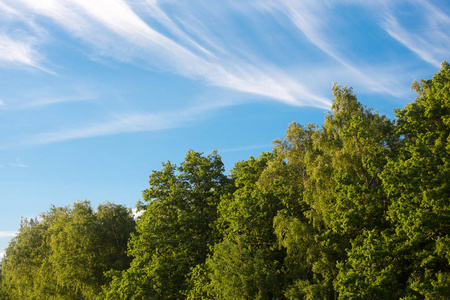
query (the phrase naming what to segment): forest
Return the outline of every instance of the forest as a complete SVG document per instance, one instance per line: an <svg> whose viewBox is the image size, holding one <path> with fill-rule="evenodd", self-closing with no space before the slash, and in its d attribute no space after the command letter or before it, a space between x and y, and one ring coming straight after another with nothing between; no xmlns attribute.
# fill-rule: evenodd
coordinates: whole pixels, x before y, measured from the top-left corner
<svg viewBox="0 0 450 300"><path fill-rule="evenodd" d="M181 164L163 163L162 168L149 174L149 187L143 191L143 201L137 203L138 217L127 207L106 202L93 209L88 201L79 201L68 207L53 207L35 218L22 220L18 235L11 240L1 263L0 299L450 299L450 64L444 62L440 71L428 80L416 81L411 85L417 96L414 102L395 110L395 119L391 120L361 104L350 87L334 84L332 106L322 125L290 123L284 137L274 141L273 150L237 163L227 176L218 152L207 155L190 150Z"/></svg>

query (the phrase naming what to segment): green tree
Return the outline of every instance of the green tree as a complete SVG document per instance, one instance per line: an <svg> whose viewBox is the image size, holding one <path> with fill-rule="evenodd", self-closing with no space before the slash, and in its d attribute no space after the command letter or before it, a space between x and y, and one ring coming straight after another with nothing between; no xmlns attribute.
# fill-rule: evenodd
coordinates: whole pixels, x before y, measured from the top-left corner
<svg viewBox="0 0 450 300"><path fill-rule="evenodd" d="M332 102L332 111L326 118L318 139L315 145L316 149L308 157L308 166L309 177L305 195L313 210L309 218L322 222L326 231L344 236L347 241L357 236L365 229L384 227L382 216L386 213L388 202L381 183L380 175L387 161L388 157L395 156L396 140L393 134L394 124L385 117L364 107L356 98L351 89L334 85L333 90L335 98Z"/></svg>
<svg viewBox="0 0 450 300"><path fill-rule="evenodd" d="M353 243L348 262L342 269L339 281L339 288L343 299L365 299L364 294L376 299L448 299L450 295L450 201L449 179L450 175L450 65L444 62L440 71L432 79L412 83L418 95L414 102L396 111L397 123L396 130L400 148L399 154L389 158L382 174L383 187L388 196L388 208L385 216L390 225L383 230L368 231Z"/></svg>
<svg viewBox="0 0 450 300"><path fill-rule="evenodd" d="M396 110L398 134L403 137L402 142L403 150L397 158L389 163L384 174L384 185L392 200L389 211L389 216L395 228L395 233L405 238L405 243L401 245L402 251L410 262L410 275L407 281L408 295L420 295L428 299L448 299L450 292L450 190L449 184L450 176L450 64L444 62L440 71L428 80L423 80L419 83L415 82L413 86L418 95L414 102L408 105L402 110Z"/></svg>
<svg viewBox="0 0 450 300"><path fill-rule="evenodd" d="M162 171L153 171L149 181L150 187L142 193L145 203L138 203L138 209L143 212L137 222L137 234L131 239L129 254L133 256L131 267L125 272L116 272L111 274L113 282L103 290L106 298L127 299L182 299L188 287L188 276L192 268L203 263L210 252L210 247L218 240L219 236L213 225L217 218L217 207L221 194L227 193L231 186L231 181L223 174L224 168L219 155L215 152L205 157L200 153L190 150L179 167L169 162L164 164Z"/></svg>
<svg viewBox="0 0 450 300"><path fill-rule="evenodd" d="M232 299L276 299L282 296L282 280L281 269L284 252L276 248L276 237L273 230L273 220L282 205L272 192L265 192L256 184L265 168L274 155L267 153L262 153L259 158L251 158L247 161L237 162L231 173L235 183L236 190L222 197L219 207L219 218L217 224L224 237L223 241L215 245L213 255L206 261L206 268L209 281L207 292L215 298Z"/></svg>
<svg viewBox="0 0 450 300"><path fill-rule="evenodd" d="M2 261L3 286L6 293L12 299L93 299L101 290L101 286L107 281L104 272L114 268L120 270L128 267L129 259L126 255L127 240L136 227L131 210L111 203L100 204L97 211L93 211L88 201L74 203L73 207L52 207L49 212L45 213L34 219L22 221L18 236L11 241L6 251L5 257ZM111 228L117 229L114 233Z"/></svg>
<svg viewBox="0 0 450 300"><path fill-rule="evenodd" d="M326 117L320 131L314 124L304 127L294 123L289 127L285 138L277 142L280 155L276 166L277 172L284 175L268 177L275 178L271 187L284 192L283 201L288 209L281 210L275 220L275 228L280 245L286 249L287 255L285 260L286 276L290 283L285 292L286 297L293 299L333 299L338 296L335 285L338 272L337 263L347 261L347 249L351 248L351 241L367 230L388 226L383 217L387 208L386 197L382 187L380 175L389 156L395 155L395 138L393 134L394 124L385 117L364 107L357 99L350 88L335 85L333 88L334 98L331 111Z"/></svg>
<svg viewBox="0 0 450 300"><path fill-rule="evenodd" d="M5 294L11 299L38 299L38 296L43 288L37 284L37 276L41 274L41 266L45 263L46 257L49 252L49 248L46 242L46 232L47 226L39 222L37 218L35 219L22 219L18 235L10 241L5 253L5 256L2 261L2 282Z"/></svg>
<svg viewBox="0 0 450 300"><path fill-rule="evenodd" d="M100 204L97 211L93 211L88 201L74 203L73 208L54 208L53 213L54 220L49 227L50 243L52 254L49 259L53 270L57 275L57 283L68 291L68 298L91 299L101 291L101 286L107 281L103 273L112 269L121 270L126 269L129 264L129 259L126 255L127 243L130 233L134 231L135 223L130 209L110 203Z"/></svg>
<svg viewBox="0 0 450 300"><path fill-rule="evenodd" d="M253 248L237 239L231 240L227 238L222 242L218 244L214 247L214 256L206 262L209 269L209 275L210 282L208 288L214 299L278 299L282 298L282 277L280 271L281 265L276 257L278 253L276 253L266 245L259 245L259 247Z"/></svg>

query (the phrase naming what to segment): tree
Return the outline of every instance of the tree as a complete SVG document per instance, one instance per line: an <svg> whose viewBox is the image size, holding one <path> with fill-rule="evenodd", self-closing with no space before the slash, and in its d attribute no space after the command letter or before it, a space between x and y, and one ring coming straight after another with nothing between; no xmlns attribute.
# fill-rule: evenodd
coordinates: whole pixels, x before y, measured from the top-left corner
<svg viewBox="0 0 450 300"><path fill-rule="evenodd" d="M285 260L286 276L290 283L286 289L285 295L291 299L333 299L338 296L335 285L338 272L337 263L346 261L347 253L352 241L365 231L386 226L383 217L387 209L386 196L383 191L380 175L389 156L395 155L395 139L392 133L395 125L385 117L364 107L357 99L350 88L334 85L333 92L332 111L325 117L325 122L319 131L314 124L304 127L294 123L289 126L285 139L277 142L280 155L277 165L277 172L283 175L273 180L272 188L283 191L287 209L280 211L275 221L275 228L280 245L286 249L287 255Z"/></svg>
<svg viewBox="0 0 450 300"><path fill-rule="evenodd" d="M145 203L138 203L138 209L144 213L137 220L137 230L138 234L133 236L130 242L129 254L133 256L131 267L125 272L118 272L111 274L113 282L103 290L106 298L129 299L140 299L144 298L161 299L182 299L187 289L188 275L192 268L203 263L210 252L210 247L218 240L219 236L213 225L217 218L217 207L221 195L226 193L232 187L231 182L223 173L224 169L219 155L215 152L205 157L200 153L190 150L179 167L169 162L164 164L162 171L153 171L149 181L150 187L142 193Z"/></svg>
<svg viewBox="0 0 450 300"><path fill-rule="evenodd" d="M78 297L83 298L92 298L100 293L101 287L107 280L103 273L112 269L121 270L126 269L129 264L129 259L126 255L127 243L130 233L134 231L135 223L130 209L110 203L100 204L97 211L93 211L89 202L75 202L72 208L56 208L53 212L54 219L49 227L50 243L52 254L49 260L55 273L58 274L57 279L58 284L70 292L69 297L73 299Z"/></svg>
<svg viewBox="0 0 450 300"><path fill-rule="evenodd" d="M413 88L417 93L417 99L403 109L396 110L397 125L396 130L400 148L399 154L388 158L388 162L381 175L383 187L388 197L389 206L386 212L386 220L390 222L388 228L367 232L359 239L354 241L353 248L349 253L349 261L342 271L339 281L342 298L356 298L363 299L363 295L376 295L375 299L448 299L450 295L450 191L449 187L450 167L450 65L444 62L440 71L431 79L413 83Z"/></svg>
<svg viewBox="0 0 450 300"><path fill-rule="evenodd" d="M262 153L259 158L251 158L247 161L237 162L231 173L235 183L236 191L223 196L219 205L219 218L217 224L223 236L223 240L215 245L213 253L206 263L206 272L209 282L202 277L202 282L208 282L207 292L215 298L228 299L278 299L282 294L282 280L281 269L284 252L276 248L276 237L273 230L273 220L282 205L279 199L275 197L273 193L264 191L258 187L257 183L262 173L273 156L268 153Z"/></svg>
<svg viewBox="0 0 450 300"><path fill-rule="evenodd" d="M36 217L35 219L22 219L18 235L11 240L5 252L5 256L2 261L2 282L5 294L12 299L36 299L42 289L37 283L36 275L40 273L41 267L45 262L45 256L48 252L49 248L47 243L45 234L47 229L47 225L41 224Z"/></svg>
<svg viewBox="0 0 450 300"><path fill-rule="evenodd" d="M42 214L38 218L22 221L18 236L11 241L6 251L5 257L2 261L2 273L4 280L5 291L11 299L93 299L101 290L101 286L107 281L104 272L114 268L120 270L128 267L129 260L126 254L127 241L135 226L131 210L119 205L108 203L99 205L98 211L93 211L88 201L74 203L73 207L52 207L49 212ZM115 228L115 232L110 229Z"/></svg>
<svg viewBox="0 0 450 300"><path fill-rule="evenodd" d="M401 246L402 252L409 255L401 255L402 259L410 260L409 276L407 280L407 294L420 295L426 298L441 299L450 297L450 200L450 189L449 185L450 173L450 65L444 61L441 69L432 79L416 82L412 85L418 95L414 102L408 105L402 110L396 110L398 136L402 137L403 150L397 159L390 161L384 173L384 185L392 200L388 215L392 221L396 234L405 238L404 242Z"/></svg>

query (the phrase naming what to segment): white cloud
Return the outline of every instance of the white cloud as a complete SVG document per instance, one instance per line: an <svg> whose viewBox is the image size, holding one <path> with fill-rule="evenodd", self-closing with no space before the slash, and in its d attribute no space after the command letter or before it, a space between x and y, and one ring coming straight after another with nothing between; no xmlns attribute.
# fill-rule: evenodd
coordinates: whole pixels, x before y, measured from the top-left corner
<svg viewBox="0 0 450 300"><path fill-rule="evenodd" d="M20 109L24 109L54 105L70 102L89 101L94 99L94 97L92 96L87 95L85 96L81 95L79 96L71 96L51 97L41 98L34 100L30 102L20 104L15 107L15 108Z"/></svg>
<svg viewBox="0 0 450 300"><path fill-rule="evenodd" d="M28 168L29 166L23 163L21 160L17 158L15 163L9 163L9 166L21 168Z"/></svg>
<svg viewBox="0 0 450 300"><path fill-rule="evenodd" d="M197 106L184 110L168 112L148 113L115 114L112 120L104 122L91 124L84 127L45 133L39 134L30 139L25 143L34 144L45 144L64 141L74 139L86 138L132 132L161 130L175 128L185 124L188 122L202 118L206 112L225 106L232 105L232 103L220 102Z"/></svg>
<svg viewBox="0 0 450 300"><path fill-rule="evenodd" d="M192 78L200 78L211 84L240 91L259 95L274 99L290 105L305 106L329 107L328 99L315 95L300 83L292 78L282 70L266 62L250 63L243 58L225 49L218 50L213 43L205 42L205 38L197 42L191 33L185 31L164 13L161 7L154 2L147 2L147 11L153 11L145 16L150 18L165 30L171 33L171 38L155 30L138 15L126 1L120 0L101 0L95 1L85 0L49 1L19 0L13 3L19 3L39 16L46 16L62 26L71 33L97 49L97 56L109 56L124 61L142 61L149 65L156 66ZM205 26L209 24L199 24ZM199 44L204 41L204 45Z"/></svg>
<svg viewBox="0 0 450 300"><path fill-rule="evenodd" d="M23 12L12 7L3 2L0 2L0 65L8 67L23 66L39 69L50 74L55 74L54 72L44 67L41 62L42 56L37 49L38 45L45 41L45 31L39 27L25 14Z"/></svg>
<svg viewBox="0 0 450 300"><path fill-rule="evenodd" d="M10 37L4 34L0 34L0 61L10 63L16 63L23 64L35 67L39 67L36 63L34 50L32 48L33 40L23 41L18 41L14 40Z"/></svg>
<svg viewBox="0 0 450 300"><path fill-rule="evenodd" d="M401 24L401 20L396 16L394 12L387 12L382 26L390 36L396 40L418 56L423 60L439 68L442 61L450 56L450 37L448 34L448 29L450 26L450 17L431 3L427 1L416 1L416 9L420 10L422 16L425 20L421 22L418 17L413 21L419 28L415 30L411 30L406 26Z"/></svg>
<svg viewBox="0 0 450 300"><path fill-rule="evenodd" d="M385 93L397 97L404 94L399 92L398 76L389 72L389 70L380 70L380 72L374 72L378 67L352 62L352 59L344 54L349 50L344 47L345 51L342 51L342 45L334 41L333 32L333 22L339 22L339 15L336 14L336 5L342 6L346 4L344 2L340 3L316 1L312 0L302 1L276 0L272 1L264 0L253 2L256 8L272 13L280 20L287 18L297 27L310 42L337 62L345 69L346 77L352 79L353 84L361 83L367 90L380 93ZM361 6L367 5L371 10L373 4L348 1L348 4ZM384 7L383 3L379 1L377 9L383 11ZM328 65L324 67L331 71L332 66ZM315 66L320 69L325 66Z"/></svg>
<svg viewBox="0 0 450 300"><path fill-rule="evenodd" d="M363 4L359 1L349 0L341 2L325 1L256 0L251 2L223 1L205 4L197 0L185 2L145 0L136 2L123 0L40 0L3 0L0 4L0 12L11 19L15 18L27 24L29 31L15 39L10 33L0 36L0 61L8 61L40 68L37 50L40 42L47 43L48 39L37 39L53 31L50 27L45 27L49 32L38 26L44 18L50 20L70 34L76 42L82 41L92 59L106 60L111 59L135 64L143 68L157 68L190 78L202 80L207 84L261 96L293 106L308 106L329 108L330 102L324 94L328 95L333 76L338 76L353 84L358 84L368 91L392 95L398 97L404 94L400 88L405 72L389 61L380 66L362 58L355 62L349 53L351 49L338 43L333 35L333 25L345 20L336 11L336 6L347 5L376 12L370 25L378 27L377 20L387 33L426 61L437 66L441 54L449 54L450 39L445 31L450 23L450 18L425 1L415 1L424 9L430 34L420 38L401 23L389 1L369 1ZM42 144L67 140L136 131L160 130L177 127L201 116L200 112L217 109L218 103L209 106L197 107L181 111L128 114L116 114L108 121L91 123L83 127L48 132L33 136L31 143ZM271 53L265 55L249 42L244 34L232 27L234 18L229 16L241 17L261 35L255 37L261 41L270 34L264 25L269 21L285 27L288 36L300 40L301 44L319 51L329 61L305 62L300 60L291 66L278 66L270 57ZM27 108L83 99L75 96L43 98L22 105ZM288 45L297 46L297 40Z"/></svg>
<svg viewBox="0 0 450 300"><path fill-rule="evenodd" d="M102 87L97 84L95 85L75 79L68 81L51 76L47 76L52 83L51 85L31 84L26 88L20 89L14 89L14 94L12 95L5 94L0 102L0 110L7 110L11 111L28 109L51 106L79 102L94 102L99 99L101 94L105 94L110 91L103 89L99 92Z"/></svg>
<svg viewBox="0 0 450 300"><path fill-rule="evenodd" d="M132 208L132 212L135 219L142 215L144 212L143 210L142 210L138 212L137 213L137 209L135 207L133 210Z"/></svg>
<svg viewBox="0 0 450 300"><path fill-rule="evenodd" d="M0 238L10 238L15 237L18 233L19 232L13 231L0 231Z"/></svg>

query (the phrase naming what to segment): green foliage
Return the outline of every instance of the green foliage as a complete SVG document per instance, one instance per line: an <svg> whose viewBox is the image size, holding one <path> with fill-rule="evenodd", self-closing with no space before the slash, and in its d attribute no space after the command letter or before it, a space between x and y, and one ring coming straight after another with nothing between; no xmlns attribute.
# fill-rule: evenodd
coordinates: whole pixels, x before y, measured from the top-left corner
<svg viewBox="0 0 450 300"><path fill-rule="evenodd" d="M22 219L21 223L21 227L17 236L11 240L6 250L5 255L2 261L2 283L4 288L4 292L12 299L20 299L24 298L31 299L38 299L38 295L40 295L42 291L47 289L48 284L40 285L36 281L36 274L40 275L46 264L46 254L49 253L49 246L46 242L45 234L48 228L46 224L41 223L36 219Z"/></svg>
<svg viewBox="0 0 450 300"><path fill-rule="evenodd" d="M341 266L341 276L339 280L339 289L343 298L363 298L364 293L378 299L384 298L399 299L448 299L450 295L449 277L450 273L449 255L450 209L450 192L448 184L450 178L449 157L450 125L449 121L450 103L450 66L444 61L441 71L431 79L413 83L413 87L418 95L414 103L409 104L402 110L396 110L397 124L395 131L398 138L399 149L397 155L389 157L386 165L381 174L383 191L388 195L388 205L385 218L390 225L380 232L366 232L355 241L349 255L348 263Z"/></svg>
<svg viewBox="0 0 450 300"><path fill-rule="evenodd" d="M310 217L320 222L332 232L352 238L361 233L362 229L378 227L383 225L383 216L387 207L386 196L382 188L380 175L388 158L394 149L395 138L391 137L394 125L384 117L365 108L358 102L351 89L334 86L333 90L335 98L332 104L332 112L327 116L313 153L307 158L309 179L306 194L307 200L316 213L312 213Z"/></svg>
<svg viewBox="0 0 450 300"><path fill-rule="evenodd" d="M231 299L275 299L280 296L282 285L281 262L285 253L275 248L276 242L276 237L273 231L273 220L282 204L274 194L259 187L258 182L269 161L273 160L273 155L264 153L258 158L251 158L247 161L237 162L232 172L236 188L235 192L222 196L219 208L219 217L217 223L224 237L223 241L215 245L213 254L206 262L206 275L209 279L207 290L214 298Z"/></svg>
<svg viewBox="0 0 450 300"><path fill-rule="evenodd" d="M188 284L188 288L186 292L186 299L190 300L211 299L216 299L220 296L214 293L210 285L209 270L206 264L200 264L191 269L191 273L188 276L187 282Z"/></svg>
<svg viewBox="0 0 450 300"><path fill-rule="evenodd" d="M415 293L422 295L426 298L441 299L450 297L449 280L449 252L442 249L448 249L450 226L450 190L449 186L450 172L450 67L449 63L443 63L441 71L429 80L422 80L420 84L414 84L418 96L415 102L396 112L398 120L397 129L398 134L403 137L403 148L399 156L395 159L391 160L384 173L385 189L393 199L388 213L397 235L401 235L404 240L406 255L402 255L399 259L407 259L411 261L410 275L406 284Z"/></svg>
<svg viewBox="0 0 450 300"><path fill-rule="evenodd" d="M206 262L210 271L209 276L211 281L209 288L216 299L279 299L281 292L279 267L273 253L264 248L257 249L253 249L238 240L234 241L227 239L214 247L214 256Z"/></svg>
<svg viewBox="0 0 450 300"><path fill-rule="evenodd" d="M164 164L162 171L153 171L149 181L150 187L142 193L145 203L138 203L138 209L144 212L137 221L137 229L138 235L132 236L129 253L134 257L130 268L125 272L112 274L113 279L111 284L105 288L105 297L120 299L140 299L144 298L159 299L181 299L186 292L188 284L188 276L193 268L205 262L207 256L210 252L210 248L220 238L213 226L217 218L217 207L221 195L227 193L232 186L231 182L223 173L223 164L219 155L215 152L206 157L201 154L190 150L179 167L169 162Z"/></svg>
<svg viewBox="0 0 450 300"><path fill-rule="evenodd" d="M126 255L127 240L136 227L130 210L118 205L107 203L99 206L97 212L93 211L88 201L75 202L73 207L53 207L46 213L35 219L23 220L17 237L12 240L7 248L5 257L2 261L2 283L6 294L12 299L93 299L101 290L101 286L107 281L103 273L111 269L126 269L130 261ZM112 231L111 228L116 228L116 232Z"/></svg>
<svg viewBox="0 0 450 300"><path fill-rule="evenodd" d="M219 215L218 223L222 233L232 239L239 237L240 240L246 244L254 246L272 244L274 243L275 239L272 226L272 221L281 205L280 201L270 193L264 191L258 187L257 182L265 168L272 155L268 154L263 154L257 159L252 157L247 161L242 161L237 163L232 171L232 176L235 181L236 191L232 194L224 195L221 200L219 207Z"/></svg>
<svg viewBox="0 0 450 300"><path fill-rule="evenodd" d="M337 288L341 299L399 299L404 293L404 286L401 282L405 271L410 267L397 260L398 253L394 250L400 241L392 238L392 236L374 231L367 231L353 241L352 248L349 252L349 259L344 263L339 263L340 272L338 278Z"/></svg>

